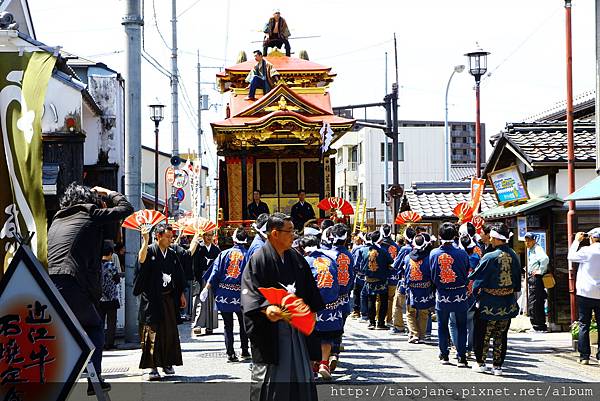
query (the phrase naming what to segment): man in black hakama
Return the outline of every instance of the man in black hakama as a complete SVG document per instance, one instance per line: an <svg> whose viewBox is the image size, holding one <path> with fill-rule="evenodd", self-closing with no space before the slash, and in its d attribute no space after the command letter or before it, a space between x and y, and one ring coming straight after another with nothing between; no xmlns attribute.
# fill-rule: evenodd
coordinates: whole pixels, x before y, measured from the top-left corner
<svg viewBox="0 0 600 401"><path fill-rule="evenodd" d="M212 270L212 264L222 250L213 243L213 232L207 232L202 235L203 240L193 258L194 272L194 281L192 290L193 300L192 334L196 335L200 335L203 327L205 330L205 334L212 334L214 329L218 328L218 314L215 307L214 291L210 289L208 297L203 303L200 299L200 292L205 286Z"/></svg>
<svg viewBox="0 0 600 401"><path fill-rule="evenodd" d="M143 233L144 241L138 255L140 266L135 275L133 294L140 297L139 314L139 320L142 354L139 367L143 369L151 369L147 380L160 380L160 375L157 368L162 367L165 374L170 375L175 373L173 366L182 366L182 356L177 325L181 323L179 308L186 306L186 301L183 291L185 284L185 279L183 269L175 253L170 247L173 233L170 226L160 225L155 229L156 235L156 242L148 246L149 233Z"/></svg>
<svg viewBox="0 0 600 401"><path fill-rule="evenodd" d="M291 248L294 237L291 218L281 213L274 213L267 222L267 243L255 253L244 270L242 281L241 300L247 334L251 341L253 363L250 401L291 400L318 400L305 336L282 319L281 310L278 306L270 305L258 290L261 287L285 288L303 300L313 312L323 309L324 305L308 264L302 256Z"/></svg>
<svg viewBox="0 0 600 401"><path fill-rule="evenodd" d="M299 201L292 206L291 211L291 217L295 230L302 231L305 223L310 220L315 218L315 213L313 208L311 204L305 201L306 194L304 189L300 189L298 192Z"/></svg>

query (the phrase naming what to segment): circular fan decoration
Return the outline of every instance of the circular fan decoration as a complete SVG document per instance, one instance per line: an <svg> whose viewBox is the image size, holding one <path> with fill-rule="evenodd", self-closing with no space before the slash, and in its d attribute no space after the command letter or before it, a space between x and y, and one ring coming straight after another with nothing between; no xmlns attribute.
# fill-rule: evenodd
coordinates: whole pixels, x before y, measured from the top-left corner
<svg viewBox="0 0 600 401"><path fill-rule="evenodd" d="M422 216L419 214L413 211L406 211L399 213L395 220L395 224L400 225L408 224L412 223L416 223L422 220Z"/></svg>
<svg viewBox="0 0 600 401"><path fill-rule="evenodd" d="M474 211L470 202L461 202L455 207L453 211L454 215L458 217L459 221L460 224L471 221L473 217Z"/></svg>
<svg viewBox="0 0 600 401"><path fill-rule="evenodd" d="M160 212L155 210L148 209L145 209L134 212L133 214L126 218L122 225L122 227L129 229L136 230L142 232L149 232L154 226L163 221L166 220L166 216Z"/></svg>
<svg viewBox="0 0 600 401"><path fill-rule="evenodd" d="M351 204L346 200L342 198L338 197L331 197L324 199L319 202L318 206L321 210L328 211L332 211L332 215L336 211L342 212L340 213L346 216L354 214L354 210Z"/></svg>

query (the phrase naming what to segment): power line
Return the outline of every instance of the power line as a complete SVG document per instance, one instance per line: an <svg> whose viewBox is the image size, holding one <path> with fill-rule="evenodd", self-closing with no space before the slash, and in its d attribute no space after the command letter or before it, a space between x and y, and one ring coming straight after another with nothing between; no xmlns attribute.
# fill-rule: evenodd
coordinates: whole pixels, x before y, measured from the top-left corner
<svg viewBox="0 0 600 401"><path fill-rule="evenodd" d="M160 37L167 48L167 49L172 50L163 36L158 26L156 11L155 6L155 0L152 1L153 12L153 16L155 27Z"/></svg>
<svg viewBox="0 0 600 401"><path fill-rule="evenodd" d="M201 1L202 0L197 0L191 5L178 15L177 14L177 18L179 18L184 14L191 9Z"/></svg>
<svg viewBox="0 0 600 401"><path fill-rule="evenodd" d="M159 72L164 75L170 79L171 77L171 75L167 72L163 71L160 66L158 66L150 59L146 56L145 52L142 52L141 55L144 60L145 60Z"/></svg>
<svg viewBox="0 0 600 401"><path fill-rule="evenodd" d="M373 44L367 46L352 50L342 53L335 55L323 57L319 58L319 60L323 60L328 59L335 58L359 52L365 50L380 46L394 41L391 39L385 41Z"/></svg>

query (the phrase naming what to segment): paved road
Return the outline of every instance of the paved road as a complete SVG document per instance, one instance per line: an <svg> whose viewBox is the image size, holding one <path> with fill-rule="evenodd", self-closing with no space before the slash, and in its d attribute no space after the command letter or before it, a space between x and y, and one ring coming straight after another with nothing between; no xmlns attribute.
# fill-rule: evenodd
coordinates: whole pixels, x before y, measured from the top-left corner
<svg viewBox="0 0 600 401"><path fill-rule="evenodd" d="M441 365L438 361L438 351L435 333L430 344L408 344L406 335L391 335L386 331L368 331L366 325L349 318L345 340L346 351L342 354L341 364L334 374L335 382L466 382L504 382L508 381L553 382L600 381L600 367L595 360L588 366L577 365L577 355L572 352L570 346L570 335L566 333L509 333L509 349L502 377L478 373L473 370ZM184 366L176 367L177 375L169 379L176 382L221 382L225 381L248 382L250 378L248 363L226 363L221 320L220 327L214 335L191 338L187 325L180 325ZM146 379L138 367L140 353L139 349L105 352L103 363L104 377L113 382L137 382ZM236 334L236 346L239 347L239 338Z"/></svg>

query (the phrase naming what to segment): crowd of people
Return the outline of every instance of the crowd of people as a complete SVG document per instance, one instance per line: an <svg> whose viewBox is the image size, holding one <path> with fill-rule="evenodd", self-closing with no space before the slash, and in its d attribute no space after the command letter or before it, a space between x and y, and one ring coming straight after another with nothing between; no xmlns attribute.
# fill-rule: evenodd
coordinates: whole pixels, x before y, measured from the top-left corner
<svg viewBox="0 0 600 401"><path fill-rule="evenodd" d="M161 380L161 373L172 376L183 362L178 327L191 300L191 335L210 335L218 325L217 311L222 316L227 361L232 363L251 359L253 399L296 399L299 393L305 399L316 399L315 379L332 380L344 352L343 338L348 317L365 323L368 330L388 330L391 335L407 334L410 345L431 341L432 321L436 322L440 364L449 365L456 356L455 366L488 372L488 351L492 346L491 373L500 376L507 351L507 335L512 318L520 312L521 261L509 245L511 233L505 224L486 225L479 233L473 224L443 223L435 235L425 227L405 226L401 236L393 237L392 227L386 223L373 232L352 232L345 224L326 219L317 224L312 209L307 212L302 190L293 215L259 213L252 225L253 239L243 227L236 228L231 237L232 247L222 250L216 245L213 232L199 232L191 238L176 235L172 225L158 224L151 232L143 231L133 292L139 298L139 329L142 352L139 367L148 370L148 380ZM102 229L134 212L123 195L104 189L70 185L61 200L61 210L56 214L49 231L49 274L96 348L91 359L105 391L111 388L101 377L102 350L114 347L119 282L122 276L113 242L103 239ZM600 254L600 228L587 234L578 233L568 259L581 263L577 286L581 326L579 348L582 364L590 359L589 329L592 312L598 313L597 259ZM530 315L535 331L545 330L544 291L540 278L547 272L548 258L532 233L524 235L528 251L527 282L529 286ZM289 324L289 311L281 305L268 304L261 288L280 288L298 297L297 310L314 313L315 328L308 337ZM235 353L234 324L238 320L240 353ZM254 194L254 207L261 209L260 193ZM580 242L588 235L592 246L580 248ZM457 355L450 355L453 346Z"/></svg>

